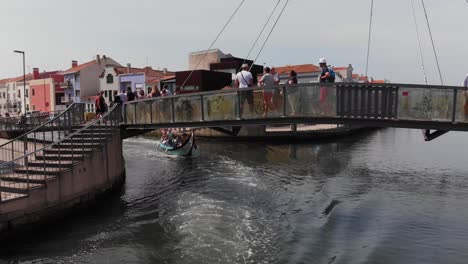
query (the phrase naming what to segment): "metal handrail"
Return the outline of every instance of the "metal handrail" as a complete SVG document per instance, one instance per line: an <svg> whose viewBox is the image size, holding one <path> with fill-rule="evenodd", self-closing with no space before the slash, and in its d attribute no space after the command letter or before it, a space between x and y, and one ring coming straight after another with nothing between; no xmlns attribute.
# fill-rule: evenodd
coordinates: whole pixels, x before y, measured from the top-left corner
<svg viewBox="0 0 468 264"><path fill-rule="evenodd" d="M148 99L136 100L125 103L125 105L136 104L140 102L154 101L159 100L163 100L166 98L183 98L194 97L204 95L202 96L218 95L227 94L239 91L261 91L271 89L277 89L283 87L299 87L297 88L306 87L331 87L335 86L350 87L378 87L387 88L396 87L414 89L430 89L453 90L468 90L468 87L456 86L425 85L415 84L389 83L382 84L380 83L367 83L345 82L338 82L334 83L314 83L286 84L282 84L271 86L258 87L240 88L236 88L217 90L203 92L191 93L161 97L147 98Z"/></svg>
<svg viewBox="0 0 468 264"><path fill-rule="evenodd" d="M84 123L84 104L78 104L73 104L64 111L49 121L27 132L20 136L1 145L0 146L0 164L11 160L15 160L17 156L23 156L30 152L33 152L43 145L52 142L59 140L69 134L74 126Z"/></svg>
<svg viewBox="0 0 468 264"><path fill-rule="evenodd" d="M20 139L27 135L35 132L40 130L45 127L49 124L53 123L55 120L63 116L68 111L74 107L76 107L77 103L73 103L63 111L60 111L60 114L56 116L54 116L54 118L43 124L33 129L28 131L21 135L1 145L0 144L0 148L12 142Z"/></svg>
<svg viewBox="0 0 468 264"><path fill-rule="evenodd" d="M120 104L116 104L103 116L93 121L82 128L70 134L58 141L54 142L34 151L14 160L10 161L0 164L0 169L1 171L1 167L5 167L14 164L14 163L22 160L26 157L29 157L47 149L49 149L52 147L59 145L65 141L70 139L80 134L84 131L91 129L90 128L103 121L112 114L115 114L115 109L120 109ZM120 115L119 111L116 112ZM120 121L120 117L119 115L119 119Z"/></svg>
<svg viewBox="0 0 468 264"><path fill-rule="evenodd" d="M0 186L0 204L2 201L2 192L18 195L27 194L31 188L36 188L44 185L47 180L54 176L58 176L62 173L72 168L79 161L84 161L85 157L94 153L93 149L98 149L106 145L109 140L113 138L115 133L118 129L121 116L121 105L117 104L112 107L108 113L60 139L38 149L13 160L0 164L0 175L2 179ZM85 151L85 140L91 140L91 144L88 148L89 150ZM52 158L45 158L52 151ZM84 139L80 139L79 135L86 135ZM106 137L103 138L103 130ZM83 142L78 141L83 140Z"/></svg>

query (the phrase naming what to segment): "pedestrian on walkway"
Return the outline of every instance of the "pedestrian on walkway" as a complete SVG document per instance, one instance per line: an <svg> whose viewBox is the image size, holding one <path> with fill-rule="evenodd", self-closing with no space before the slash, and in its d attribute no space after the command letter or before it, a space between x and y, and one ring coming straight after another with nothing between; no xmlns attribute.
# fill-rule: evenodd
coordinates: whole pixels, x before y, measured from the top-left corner
<svg viewBox="0 0 468 264"><path fill-rule="evenodd" d="M131 87L128 87L127 90L127 102L131 102L135 100L136 98L136 96L134 92L133 93Z"/></svg>
<svg viewBox="0 0 468 264"><path fill-rule="evenodd" d="M293 86L292 87L288 87L287 86L286 91L288 102L290 106L290 112L291 116L295 116L298 109L297 110L298 94L298 88ZM293 70L291 70L289 74L287 84L290 85L296 85L298 84L297 73Z"/></svg>
<svg viewBox="0 0 468 264"><path fill-rule="evenodd" d="M103 93L104 95L104 91L100 91L95 101L96 117L98 118L100 117L107 112L107 105L104 98Z"/></svg>
<svg viewBox="0 0 468 264"><path fill-rule="evenodd" d="M265 117L267 116L269 111L273 109L275 107L272 105L273 97L273 91L272 87L275 85L275 81L273 76L271 74L271 70L269 67L265 67L264 70L264 74L260 80L259 82L259 86L264 87L263 93L264 111L263 116Z"/></svg>
<svg viewBox="0 0 468 264"><path fill-rule="evenodd" d="M249 66L248 64L244 64L242 65L242 69L236 76L235 83L235 87L241 90L243 89L247 89L251 87L253 87L253 77L251 73L249 71ZM254 91L251 90L247 91L241 91L240 94L240 114L242 117L244 105L245 100L248 103L250 112L252 114L254 110L254 99L253 92Z"/></svg>
<svg viewBox="0 0 468 264"><path fill-rule="evenodd" d="M320 77L320 83L334 83L336 77L335 72L331 68L327 66L327 62L325 58L321 58L319 62L319 64L322 70ZM328 103L328 101L329 87L321 87L320 90L319 104L320 104L321 115L324 115L330 112L330 107Z"/></svg>

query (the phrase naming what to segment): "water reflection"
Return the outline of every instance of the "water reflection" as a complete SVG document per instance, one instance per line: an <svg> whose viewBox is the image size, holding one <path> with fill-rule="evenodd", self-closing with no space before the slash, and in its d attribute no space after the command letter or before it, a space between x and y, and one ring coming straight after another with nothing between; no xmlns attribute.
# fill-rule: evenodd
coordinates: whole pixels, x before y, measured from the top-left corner
<svg viewBox="0 0 468 264"><path fill-rule="evenodd" d="M468 186L464 134L453 134L431 143L424 143L419 131L397 130L380 130L329 142L306 142L299 144L235 143L200 142L201 152L197 156L189 158L172 158L156 151L156 140L140 138L124 142L127 171L127 183L122 194L111 198L97 205L91 210L77 215L41 232L30 239L4 245L0 253L1 260L98 263L108 262L153 263L463 263L468 256L468 229L465 224L468 217L465 201L468 197ZM441 154L440 149L451 150Z"/></svg>

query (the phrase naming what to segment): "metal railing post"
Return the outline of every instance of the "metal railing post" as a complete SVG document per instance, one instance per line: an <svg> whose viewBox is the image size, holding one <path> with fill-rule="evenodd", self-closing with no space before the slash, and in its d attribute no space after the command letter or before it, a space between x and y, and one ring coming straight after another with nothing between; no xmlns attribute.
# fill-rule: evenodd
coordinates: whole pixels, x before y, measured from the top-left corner
<svg viewBox="0 0 468 264"><path fill-rule="evenodd" d="M238 115L238 119L242 119L242 107L240 91L238 89L237 94L237 101Z"/></svg>
<svg viewBox="0 0 468 264"><path fill-rule="evenodd" d="M175 123L176 118L175 115L175 101L173 96L171 99L171 105L172 119L172 123Z"/></svg>
<svg viewBox="0 0 468 264"><path fill-rule="evenodd" d="M453 102L452 111L452 123L456 123L456 119L457 105L458 93L458 89L454 88Z"/></svg>
<svg viewBox="0 0 468 264"><path fill-rule="evenodd" d="M205 121L204 114L204 98L203 93L201 96L200 94L201 109L201 121Z"/></svg>
<svg viewBox="0 0 468 264"><path fill-rule="evenodd" d="M287 99L287 91L286 86L284 86L282 87L283 95L283 117L286 117L287 115L287 103L286 105Z"/></svg>
<svg viewBox="0 0 468 264"><path fill-rule="evenodd" d="M133 124L137 124L137 103L133 103L134 109L134 120Z"/></svg>
<svg viewBox="0 0 468 264"><path fill-rule="evenodd" d="M153 114L152 107L153 101L150 101L148 102L150 114L150 124L153 124ZM111 121L112 123L112 120L115 118L112 118Z"/></svg>

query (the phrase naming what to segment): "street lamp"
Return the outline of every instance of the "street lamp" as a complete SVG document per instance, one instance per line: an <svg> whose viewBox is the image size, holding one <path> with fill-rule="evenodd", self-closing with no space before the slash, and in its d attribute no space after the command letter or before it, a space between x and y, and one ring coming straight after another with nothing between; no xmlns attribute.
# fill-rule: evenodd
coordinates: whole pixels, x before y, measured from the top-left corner
<svg viewBox="0 0 468 264"><path fill-rule="evenodd" d="M23 97L24 111L26 114L26 83L25 66L25 53L24 51L14 50L14 53L22 54L23 58Z"/></svg>

